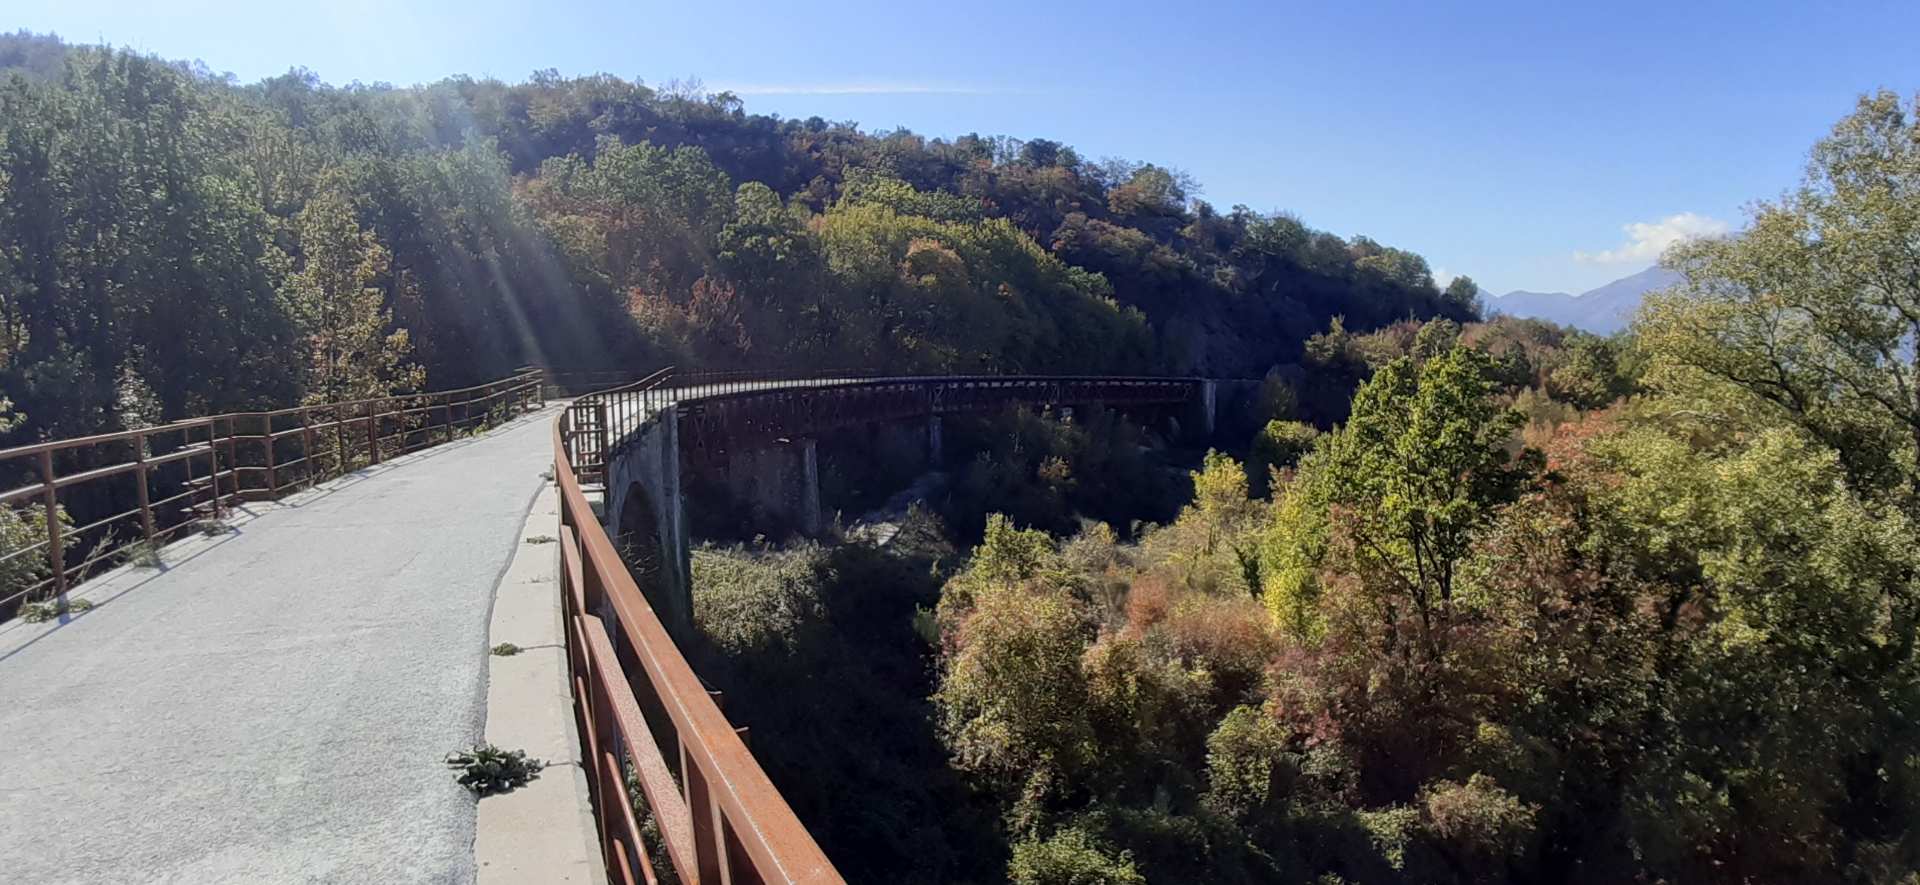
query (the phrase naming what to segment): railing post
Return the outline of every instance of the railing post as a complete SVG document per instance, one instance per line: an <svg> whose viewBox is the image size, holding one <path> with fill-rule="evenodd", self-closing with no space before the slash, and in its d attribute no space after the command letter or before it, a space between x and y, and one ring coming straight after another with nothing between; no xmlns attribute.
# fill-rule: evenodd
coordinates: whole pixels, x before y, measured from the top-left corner
<svg viewBox="0 0 1920 885"><path fill-rule="evenodd" d="M611 779L605 765L605 757L610 755L601 728L613 721L608 697L595 686L592 696L584 700L588 706L592 720L590 746L591 759L583 763L590 768L588 780L594 797L599 800L597 815L601 846L606 859L610 865L619 861L615 851L617 836L614 813L610 806L614 797L620 795L617 785ZM589 678L589 686L595 681ZM622 881L611 877L610 881Z"/></svg>
<svg viewBox="0 0 1920 885"><path fill-rule="evenodd" d="M346 422L340 407L336 405L331 410L336 433L336 466L338 475L344 475L347 469L348 457Z"/></svg>
<svg viewBox="0 0 1920 885"><path fill-rule="evenodd" d="M374 400L369 400L367 406L367 437L370 453L370 465L380 464L379 444L377 428L377 412Z"/></svg>
<svg viewBox="0 0 1920 885"><path fill-rule="evenodd" d="M601 482L605 483L610 466L607 462L609 457L610 443L612 437L608 410L604 399L599 399L595 405L597 428L597 449L596 458Z"/></svg>
<svg viewBox="0 0 1920 885"><path fill-rule="evenodd" d="M265 467L269 497L277 497L278 487L276 471L275 444L273 425L273 417L271 413L266 413L263 418L265 437Z"/></svg>
<svg viewBox="0 0 1920 885"><path fill-rule="evenodd" d="M51 449L40 452L40 463L43 485L43 502L48 542L48 558L51 569L51 574L56 596L66 591L66 582L58 506L57 492Z"/></svg>
<svg viewBox="0 0 1920 885"><path fill-rule="evenodd" d="M137 466L135 470L138 502L144 540L151 546L155 539L154 523L150 503L150 494L148 472L149 468L146 461L146 438L144 434L136 434L134 438L134 455Z"/></svg>
<svg viewBox="0 0 1920 885"><path fill-rule="evenodd" d="M218 445L217 432L217 420L209 419L207 425L209 435L208 440L210 467L209 479L211 495L212 517L217 520L221 517L222 511L219 478Z"/></svg>
<svg viewBox="0 0 1920 885"><path fill-rule="evenodd" d="M233 494L237 496L242 493L241 476L238 471L239 464L238 451L239 442L238 423L237 418L229 417L227 421L227 433L226 438L228 461L233 467L234 476L232 483Z"/></svg>
<svg viewBox="0 0 1920 885"><path fill-rule="evenodd" d="M314 439L311 421L311 410L307 408L302 408L299 413L302 429L303 455L308 489L315 485L316 465L314 450Z"/></svg>
<svg viewBox="0 0 1920 885"><path fill-rule="evenodd" d="M187 511L191 513L197 511L198 501L198 493L191 454L189 452L180 460L184 471L187 502ZM193 444L190 429L183 427L180 431L180 450L189 450Z"/></svg>
<svg viewBox="0 0 1920 885"><path fill-rule="evenodd" d="M723 823L719 806L712 801L705 774L700 769L698 764L687 752L687 741L677 741L680 746L680 765L686 800L694 833L697 878L700 883L723 883L720 839Z"/></svg>

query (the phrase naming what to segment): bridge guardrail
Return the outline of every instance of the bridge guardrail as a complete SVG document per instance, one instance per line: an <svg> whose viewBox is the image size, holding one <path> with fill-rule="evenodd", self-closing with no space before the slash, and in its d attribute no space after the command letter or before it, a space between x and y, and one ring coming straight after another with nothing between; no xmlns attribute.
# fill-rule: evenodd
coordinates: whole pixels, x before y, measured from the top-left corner
<svg viewBox="0 0 1920 885"><path fill-rule="evenodd" d="M658 878L628 781L636 783L680 881L694 883L837 883L844 882L757 763L680 652L598 520L582 487L587 474L575 467L577 457L604 471L607 446L622 432L637 427L680 391L664 388L672 370L662 370L638 382L579 399L554 421L555 476L561 499L561 579L576 710L604 858L615 883L653 885ZM575 428L576 418L592 424Z"/></svg>
<svg viewBox="0 0 1920 885"><path fill-rule="evenodd" d="M578 396L569 406L568 429L563 440L571 464L584 484L603 482L607 460L613 455L622 438L666 404L686 397L689 392L697 391L700 398L767 389L770 384L804 381L809 384L825 383L822 379L853 380L883 377L873 370L823 370L800 373L752 370L682 372L670 366L632 382ZM564 388L564 383L554 383L551 387Z"/></svg>
<svg viewBox="0 0 1920 885"><path fill-rule="evenodd" d="M95 567L142 543L155 550L204 518L220 518L235 500L268 500L381 460L455 439L458 434L506 413L539 406L541 370L523 369L506 378L460 389L199 417L146 428L31 444L0 450L0 470L30 458L40 481L0 492L0 505L38 513L45 526L45 538L0 554L0 568L22 557L42 556L47 576L20 588L0 588L0 619L37 595L58 596L90 575ZM88 514L84 524L68 527L58 515L78 509ZM82 497L83 508L68 507L66 503Z"/></svg>
<svg viewBox="0 0 1920 885"><path fill-rule="evenodd" d="M682 371L670 366L631 383L579 396L569 408L569 429L564 440L571 462L584 483L604 483L606 463L642 420L670 403L683 403L701 413L695 427L696 437L722 416L742 412L733 401L743 398L764 399L778 395L785 386L803 388L787 395L795 400L816 397L822 387L834 390L842 401L863 397L871 403L873 390L881 385L916 391L941 386L941 413L973 410L974 404L986 409L1014 400L1040 405L1085 401L1162 403L1179 398L1168 393L1204 380L1185 376L1129 376L978 374L907 375L864 369ZM869 418L882 419L888 416L875 411ZM837 403L821 403L828 410Z"/></svg>

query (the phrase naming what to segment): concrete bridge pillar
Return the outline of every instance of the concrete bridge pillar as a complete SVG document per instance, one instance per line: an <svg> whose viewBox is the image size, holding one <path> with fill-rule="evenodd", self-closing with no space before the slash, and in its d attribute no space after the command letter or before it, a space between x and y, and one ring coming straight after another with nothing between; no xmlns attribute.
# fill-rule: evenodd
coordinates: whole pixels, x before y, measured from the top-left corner
<svg viewBox="0 0 1920 885"><path fill-rule="evenodd" d="M1217 402L1217 385L1214 379L1202 379L1196 383L1189 421L1193 422L1193 430L1204 439L1211 439L1216 430Z"/></svg>
<svg viewBox="0 0 1920 885"><path fill-rule="evenodd" d="M937 469L943 462L943 426L942 417L938 415L928 417L927 430L927 449L929 465Z"/></svg>
<svg viewBox="0 0 1920 885"><path fill-rule="evenodd" d="M817 444L815 439L809 438L800 441L800 466L798 478L797 500L800 531L810 536L818 536L822 529L822 512L820 492Z"/></svg>
<svg viewBox="0 0 1920 885"><path fill-rule="evenodd" d="M609 464L602 522L635 573L636 581L665 625L677 637L690 637L693 625L690 548L681 483L678 422L671 418L646 424L618 459Z"/></svg>
<svg viewBox="0 0 1920 885"><path fill-rule="evenodd" d="M757 522L768 520L794 527L803 534L816 536L821 530L821 515L817 444L814 439L806 438L758 448L738 450L728 454L727 485L734 500L749 507Z"/></svg>

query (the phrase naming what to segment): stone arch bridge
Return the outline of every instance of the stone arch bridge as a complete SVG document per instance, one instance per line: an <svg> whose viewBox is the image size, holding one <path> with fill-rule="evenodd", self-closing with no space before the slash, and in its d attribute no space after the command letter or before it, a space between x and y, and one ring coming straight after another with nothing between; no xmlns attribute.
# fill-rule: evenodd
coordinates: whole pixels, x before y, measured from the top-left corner
<svg viewBox="0 0 1920 885"><path fill-rule="evenodd" d="M956 376L834 377L799 380L731 375L668 375L647 383L582 397L569 409L570 439L581 446L604 493L600 510L603 526L642 568L650 601L675 630L691 629L690 543L684 470L699 469L721 476L735 499L812 535L821 530L817 438L850 428L911 426L933 462L940 461L945 416L999 412L1015 405L1055 411L1094 406L1118 410L1189 436L1206 439L1215 429L1219 381L1196 378L1097 376Z"/></svg>

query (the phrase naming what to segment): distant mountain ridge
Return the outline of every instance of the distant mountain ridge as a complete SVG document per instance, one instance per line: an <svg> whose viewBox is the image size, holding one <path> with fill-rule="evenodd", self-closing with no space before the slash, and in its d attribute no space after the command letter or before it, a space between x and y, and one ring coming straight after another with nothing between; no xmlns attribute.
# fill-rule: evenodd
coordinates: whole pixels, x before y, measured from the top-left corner
<svg viewBox="0 0 1920 885"><path fill-rule="evenodd" d="M1536 318L1574 327L1597 334L1611 334L1625 328L1646 293L1673 286L1683 279L1679 273L1656 266L1576 295L1560 292L1547 293L1518 290L1490 299L1487 306L1492 313Z"/></svg>

